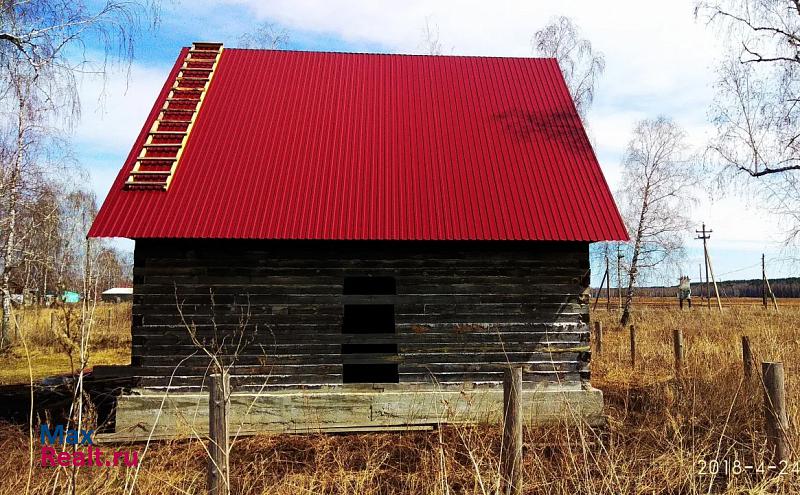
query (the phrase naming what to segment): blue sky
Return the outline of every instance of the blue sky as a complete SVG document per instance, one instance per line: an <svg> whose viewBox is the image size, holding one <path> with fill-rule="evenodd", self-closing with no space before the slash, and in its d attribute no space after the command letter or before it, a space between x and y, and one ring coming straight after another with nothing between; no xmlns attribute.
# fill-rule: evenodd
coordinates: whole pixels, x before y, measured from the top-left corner
<svg viewBox="0 0 800 495"><path fill-rule="evenodd" d="M262 22L271 22L290 33L289 48L307 50L420 53L426 19L438 26L445 53L464 55L531 56L531 35L553 16L563 14L573 17L596 48L604 53L607 65L588 119L598 158L613 190L620 179L620 161L635 121L663 114L671 116L686 129L692 144L700 148L711 130L706 113L713 96L714 67L722 50L714 34L693 17L693 0L679 0L657 3L630 1L592 3L568 0L562 2L445 0L435 1L408 0L404 2L373 0L332 1L312 0L247 0L175 2L164 3L159 29L142 35L130 71L114 70L104 82L86 77L81 84L83 117L73 136L75 154L90 173L92 187L102 201L131 146L180 48L194 41L220 41L234 47L238 38ZM760 278L760 254L766 252L771 277L797 275L797 266L784 261L790 254L781 247L781 227L753 201L731 193L718 195L712 203L709 192L698 188L699 203L690 212L698 227L703 220L714 229L710 246L718 279ZM687 232L687 254L680 269L695 280L702 254L701 244ZM120 246L132 250L133 242L119 241ZM593 280L597 284L601 275L595 268Z"/></svg>

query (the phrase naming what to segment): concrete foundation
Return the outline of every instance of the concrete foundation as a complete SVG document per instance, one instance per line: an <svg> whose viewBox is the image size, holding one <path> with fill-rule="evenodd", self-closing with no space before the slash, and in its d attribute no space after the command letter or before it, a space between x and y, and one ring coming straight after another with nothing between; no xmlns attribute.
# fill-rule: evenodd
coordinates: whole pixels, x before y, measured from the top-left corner
<svg viewBox="0 0 800 495"><path fill-rule="evenodd" d="M394 430L443 424L498 423L502 420L502 387L485 387L450 389L388 385L378 388L362 385L346 385L320 389L232 393L230 431L249 433L260 432L293 433L332 431ZM116 415L116 437L130 439L146 438L152 433L155 438L166 438L200 436L207 432L208 418L208 395L196 393L171 393L140 389L119 397ZM587 384L539 386L523 390L523 413L526 424L541 424L582 421L596 426L603 422L603 400L601 392Z"/></svg>

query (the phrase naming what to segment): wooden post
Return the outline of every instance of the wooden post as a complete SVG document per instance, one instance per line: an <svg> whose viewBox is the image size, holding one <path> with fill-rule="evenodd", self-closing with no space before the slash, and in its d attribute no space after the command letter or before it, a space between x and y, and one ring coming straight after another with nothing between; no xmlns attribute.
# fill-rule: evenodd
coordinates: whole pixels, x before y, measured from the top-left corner
<svg viewBox="0 0 800 495"><path fill-rule="evenodd" d="M56 330L56 317L55 310L51 310L50 325L50 330L51 334L55 334Z"/></svg>
<svg viewBox="0 0 800 495"><path fill-rule="evenodd" d="M522 461L523 439L521 411L522 376L522 366L514 365L506 369L504 375L504 419L503 442L501 456L501 472L503 479L503 495L522 495Z"/></svg>
<svg viewBox="0 0 800 495"><path fill-rule="evenodd" d="M767 280L765 270L765 255L766 254L762 253L761 261L762 269L762 303L765 309L769 308L768 307L767 298Z"/></svg>
<svg viewBox="0 0 800 495"><path fill-rule="evenodd" d="M631 366L635 368L636 362L636 347L635 326L630 324L630 354Z"/></svg>
<svg viewBox="0 0 800 495"><path fill-rule="evenodd" d="M598 321L595 321L595 352L599 355L602 351L602 341L603 335L602 322Z"/></svg>
<svg viewBox="0 0 800 495"><path fill-rule="evenodd" d="M789 445L787 436L788 428L788 420L786 408L786 398L784 384L784 370L781 362L762 362L762 369L763 379L765 390L765 431L767 439L767 450L765 462L769 465L777 465L783 461L788 461L789 455Z"/></svg>
<svg viewBox="0 0 800 495"><path fill-rule="evenodd" d="M15 329L14 330L15 340L19 340L20 338L20 333L24 320L24 314L20 313L21 314L16 315Z"/></svg>
<svg viewBox="0 0 800 495"><path fill-rule="evenodd" d="M682 329L673 329L673 343L676 372L679 376L683 367L684 355L684 347Z"/></svg>
<svg viewBox="0 0 800 495"><path fill-rule="evenodd" d="M742 336L741 339L742 350L743 368L744 377L747 379L751 378L753 373L753 360L752 353L748 336Z"/></svg>
<svg viewBox="0 0 800 495"><path fill-rule="evenodd" d="M208 491L209 495L230 495L229 474L228 414L230 405L230 383L229 374L224 373L211 375L209 395L209 436Z"/></svg>
<svg viewBox="0 0 800 495"><path fill-rule="evenodd" d="M113 327L112 322L112 310L109 308L107 311L108 318L107 321L108 326L108 330L110 333Z"/></svg>

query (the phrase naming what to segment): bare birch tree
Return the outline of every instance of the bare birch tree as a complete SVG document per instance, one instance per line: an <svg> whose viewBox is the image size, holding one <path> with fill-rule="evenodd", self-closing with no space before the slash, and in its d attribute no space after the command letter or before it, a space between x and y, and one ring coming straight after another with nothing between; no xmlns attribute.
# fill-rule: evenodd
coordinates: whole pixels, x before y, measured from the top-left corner
<svg viewBox="0 0 800 495"><path fill-rule="evenodd" d="M702 2L697 5L697 14L728 41L718 72L716 97L710 109L710 115L717 132L707 147L709 160L723 166L722 178L727 183L736 178L745 178L744 185L757 191L766 205L788 221L787 242L800 239L800 0L724 0L719 2Z"/></svg>
<svg viewBox="0 0 800 495"><path fill-rule="evenodd" d="M7 111L3 112L11 121L3 145L6 150L2 155L7 160L0 164L2 203L0 207L0 226L3 230L2 243L2 273L0 277L0 291L2 291L2 305L3 313L0 325L0 348L7 346L10 340L11 292L10 282L11 270L15 268L20 259L17 252L18 238L18 219L22 198L26 184L25 177L33 164L29 162L35 155L35 151L41 144L41 114L38 110L39 104L34 88L34 80L16 71L16 66L12 65L6 68L11 72L3 106Z"/></svg>
<svg viewBox="0 0 800 495"><path fill-rule="evenodd" d="M556 58L579 114L584 121L586 114L593 101L597 83L605 68L605 60L602 53L594 50L590 41L582 38L579 28L569 17L560 16L553 19L544 27L534 34L532 42L534 51L538 56Z"/></svg>
<svg viewBox="0 0 800 495"><path fill-rule="evenodd" d="M420 46L423 53L429 55L442 55L443 51L442 45L440 39L440 32L438 24L432 21L432 16L425 17L425 22L422 31L422 38Z"/></svg>
<svg viewBox="0 0 800 495"><path fill-rule="evenodd" d="M627 284L620 323L624 326L628 323L636 285L642 273L676 257L683 249L684 234L691 225L687 215L688 207L694 199L692 192L697 176L689 161L689 154L684 131L670 119L662 116L655 119L641 121L636 126L623 159L623 177L619 199L631 239Z"/></svg>
<svg viewBox="0 0 800 495"><path fill-rule="evenodd" d="M57 121L67 126L79 119L80 111L76 75L88 72L104 74L109 60L131 61L133 44L143 25L157 22L158 1L108 0L99 4L78 0L7 0L0 5L0 110L6 115L13 115L13 138L3 142L5 151L0 154L4 161L0 166L3 181L0 190L0 220L4 233L0 254L2 258L2 273L0 277L0 291L2 295L3 318L0 324L0 348L8 343L9 321L11 307L10 272L19 262L18 217L26 170L35 164L36 152L48 144L41 138L43 129L52 129ZM89 58L89 45L101 54L99 60Z"/></svg>
<svg viewBox="0 0 800 495"><path fill-rule="evenodd" d="M290 40L290 34L284 29L279 27L275 24L270 22L263 22L256 26L254 30L240 36L238 42L238 46L242 48L255 49L268 49L277 50L286 48Z"/></svg>

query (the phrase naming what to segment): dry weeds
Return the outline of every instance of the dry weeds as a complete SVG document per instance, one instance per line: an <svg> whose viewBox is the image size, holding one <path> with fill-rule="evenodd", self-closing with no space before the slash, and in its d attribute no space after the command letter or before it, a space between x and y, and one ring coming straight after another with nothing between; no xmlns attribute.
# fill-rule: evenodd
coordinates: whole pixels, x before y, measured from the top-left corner
<svg viewBox="0 0 800 495"><path fill-rule="evenodd" d="M800 493L800 472L789 471L780 477L749 471L712 476L699 474L699 461L724 460L753 464L763 457L762 394L758 380L743 381L739 336L749 335L758 360L782 360L786 368L792 444L797 440L800 337L797 333L800 307L784 308L780 314L754 307L739 306L723 312L646 309L636 316L639 355L636 370L629 367L628 331L614 330L613 314L598 313L595 317L605 323L604 354L593 357L593 384L605 392L608 427L602 431L575 424L526 430L525 493L567 494ZM334 494L495 494L498 477L499 427L445 427L438 431L382 434L261 436L237 440L232 456L234 493L271 494L329 493ZM145 456L134 494L204 493L204 449L196 440L152 445ZM25 494L28 467L28 438L23 430L6 426L0 433L0 494ZM83 468L79 475L80 493L104 494L123 493L133 474L132 468ZM687 367L680 380L675 380L672 357L672 328L684 329ZM52 487L56 469L40 467L34 462L32 493L61 493ZM142 444L117 448L143 450Z"/></svg>

